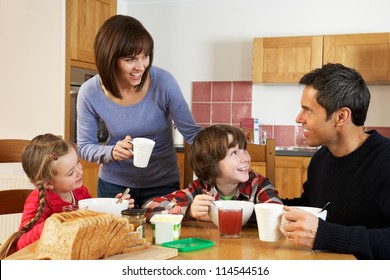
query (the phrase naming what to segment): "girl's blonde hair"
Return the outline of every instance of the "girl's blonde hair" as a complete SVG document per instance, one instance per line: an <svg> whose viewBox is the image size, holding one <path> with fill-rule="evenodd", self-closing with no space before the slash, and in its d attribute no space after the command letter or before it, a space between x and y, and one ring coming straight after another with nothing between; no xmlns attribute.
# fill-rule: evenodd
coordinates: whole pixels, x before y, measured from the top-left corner
<svg viewBox="0 0 390 280"><path fill-rule="evenodd" d="M53 167L55 161L60 157L67 154L71 148L76 149L73 144L58 137L52 134L43 134L35 137L25 148L22 154L22 165L24 170L31 182L39 191L39 203L37 206L37 213L35 217L18 231L12 234L0 247L0 259L3 259L14 252L14 248L17 242L22 235L30 230L41 216L44 210L46 204L46 200L44 184L50 182L56 174L56 170Z"/></svg>

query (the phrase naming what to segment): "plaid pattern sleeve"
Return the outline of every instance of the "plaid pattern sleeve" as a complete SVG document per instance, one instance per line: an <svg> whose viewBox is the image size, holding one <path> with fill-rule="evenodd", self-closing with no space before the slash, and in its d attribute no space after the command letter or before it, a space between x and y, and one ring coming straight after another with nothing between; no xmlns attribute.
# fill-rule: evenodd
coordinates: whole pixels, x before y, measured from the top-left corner
<svg viewBox="0 0 390 280"><path fill-rule="evenodd" d="M146 210L145 215L148 221L155 214L165 213L174 214L182 214L185 220L191 220L193 219L185 215L188 207L193 201L196 195L203 194L205 190L210 188L207 186L203 186L197 179L190 184L188 188L181 190L179 190L164 196L151 199L144 204L142 208Z"/></svg>

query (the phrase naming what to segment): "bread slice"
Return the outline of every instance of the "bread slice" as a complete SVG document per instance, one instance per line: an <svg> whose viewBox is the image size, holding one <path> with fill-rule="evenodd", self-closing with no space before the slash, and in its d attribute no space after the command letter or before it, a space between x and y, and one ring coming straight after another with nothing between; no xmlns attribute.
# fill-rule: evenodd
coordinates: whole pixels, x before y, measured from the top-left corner
<svg viewBox="0 0 390 280"><path fill-rule="evenodd" d="M134 227L125 219L109 214L95 212L88 210L79 210L79 211L56 213L47 219L37 246L34 257L37 259L56 259L60 260L77 259L91 260L103 258L122 253L132 247L141 246L136 249L148 248L140 245L146 245L146 240L140 236L140 234L134 231Z"/></svg>

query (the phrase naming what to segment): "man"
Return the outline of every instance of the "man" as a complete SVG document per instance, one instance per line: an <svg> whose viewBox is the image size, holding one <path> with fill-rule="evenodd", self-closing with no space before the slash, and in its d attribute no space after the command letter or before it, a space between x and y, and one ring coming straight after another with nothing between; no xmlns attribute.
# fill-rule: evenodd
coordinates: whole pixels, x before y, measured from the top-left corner
<svg viewBox="0 0 390 280"><path fill-rule="evenodd" d="M328 250L336 252L353 254L357 259L390 259L390 140L384 137L374 130L365 133L363 129L370 101L370 93L361 75L357 72L340 64L328 64L307 74L301 79L300 84L305 85L301 100L301 110L295 121L302 124L306 141L309 146L322 146L313 156L308 169L308 180L303 184L304 191L299 198L282 200L286 205L322 207L329 201L327 220L324 221L311 214L285 206L285 217L289 222L284 225L282 229L287 239L294 244L317 250Z"/></svg>

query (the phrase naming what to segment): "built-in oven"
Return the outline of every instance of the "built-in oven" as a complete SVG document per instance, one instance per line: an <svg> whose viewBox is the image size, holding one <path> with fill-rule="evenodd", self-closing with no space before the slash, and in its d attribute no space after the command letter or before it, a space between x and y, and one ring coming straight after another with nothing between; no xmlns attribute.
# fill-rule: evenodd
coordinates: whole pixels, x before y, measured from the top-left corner
<svg viewBox="0 0 390 280"><path fill-rule="evenodd" d="M71 81L70 86L70 140L75 143L77 142L77 98L80 87L83 83L98 73L94 70L90 70L76 67L71 67L71 73L70 77ZM100 120L97 135L99 142L105 142L108 137L108 133L106 128L104 124Z"/></svg>
<svg viewBox="0 0 390 280"><path fill-rule="evenodd" d="M80 86L76 85L71 85L70 94L70 133L69 131L70 141L71 141L75 143L77 142L77 100L78 91Z"/></svg>

